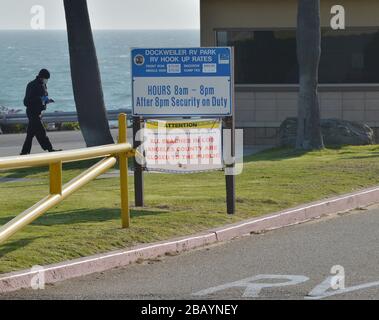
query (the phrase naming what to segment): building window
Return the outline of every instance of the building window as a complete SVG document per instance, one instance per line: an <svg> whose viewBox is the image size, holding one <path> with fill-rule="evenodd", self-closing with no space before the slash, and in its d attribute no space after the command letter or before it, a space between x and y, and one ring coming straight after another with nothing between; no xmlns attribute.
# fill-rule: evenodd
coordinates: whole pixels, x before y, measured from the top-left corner
<svg viewBox="0 0 379 320"><path fill-rule="evenodd" d="M296 29L284 30L239 30L216 31L217 46L234 46L236 67L235 74L236 83L241 84L298 84L298 69L296 53ZM379 83L379 29L365 28L346 30L335 30L326 29L322 30L322 52L319 73L319 82L323 84L342 84Z"/></svg>

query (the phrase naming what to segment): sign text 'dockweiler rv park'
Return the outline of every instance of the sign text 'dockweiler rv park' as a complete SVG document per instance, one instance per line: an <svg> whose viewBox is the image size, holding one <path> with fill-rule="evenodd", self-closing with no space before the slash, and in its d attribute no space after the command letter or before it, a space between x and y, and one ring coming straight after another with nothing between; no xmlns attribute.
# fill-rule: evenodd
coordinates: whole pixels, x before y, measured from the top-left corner
<svg viewBox="0 0 379 320"><path fill-rule="evenodd" d="M230 116L232 112L232 59L231 48L176 48L132 49L132 57L133 115L146 117L195 116Z"/></svg>

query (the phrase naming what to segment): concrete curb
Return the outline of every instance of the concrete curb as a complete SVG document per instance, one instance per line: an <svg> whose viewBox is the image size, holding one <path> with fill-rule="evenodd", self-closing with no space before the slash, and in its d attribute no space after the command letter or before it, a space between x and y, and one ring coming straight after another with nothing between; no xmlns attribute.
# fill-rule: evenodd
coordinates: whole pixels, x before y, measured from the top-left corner
<svg viewBox="0 0 379 320"><path fill-rule="evenodd" d="M122 267L141 260L155 259L159 256L174 252L178 253L216 243L233 239L251 233L274 229L306 221L326 215L347 211L379 202L379 186L360 191L307 204L275 213L214 229L188 237L183 237L151 244L141 245L125 250L119 250L64 262L45 266L39 270L35 269L21 271L0 275L0 293L8 292L30 287L33 280L42 272L46 283L53 283L94 273L101 272L118 267Z"/></svg>
<svg viewBox="0 0 379 320"><path fill-rule="evenodd" d="M225 241L247 234L266 230L270 230L308 221L312 219L327 215L348 211L362 207L365 207L379 202L379 186L351 193L314 202L302 205L257 218L253 218L245 221L218 228L213 230L216 233L217 241Z"/></svg>

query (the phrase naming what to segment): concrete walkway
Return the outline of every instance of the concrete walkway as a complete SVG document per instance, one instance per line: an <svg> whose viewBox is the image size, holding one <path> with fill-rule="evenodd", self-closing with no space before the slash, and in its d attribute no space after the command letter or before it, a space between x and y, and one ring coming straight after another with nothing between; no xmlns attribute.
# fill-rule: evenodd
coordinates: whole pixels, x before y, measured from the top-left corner
<svg viewBox="0 0 379 320"><path fill-rule="evenodd" d="M65 150L83 148L86 146L84 140L80 131L62 131L58 132L48 132L48 135L55 149L61 149ZM23 144L26 134L4 134L0 136L0 156L14 156L19 154ZM32 153L39 153L43 152L36 139L34 139L33 142ZM113 138L117 140L118 131L116 130L111 130ZM131 142L132 136L132 132L130 129L128 133Z"/></svg>

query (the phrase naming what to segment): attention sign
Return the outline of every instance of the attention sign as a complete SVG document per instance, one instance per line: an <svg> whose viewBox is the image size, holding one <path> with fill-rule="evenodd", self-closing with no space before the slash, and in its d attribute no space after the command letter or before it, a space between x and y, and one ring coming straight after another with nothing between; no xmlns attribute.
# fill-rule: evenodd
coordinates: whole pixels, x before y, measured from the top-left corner
<svg viewBox="0 0 379 320"><path fill-rule="evenodd" d="M232 81L233 62L231 48L225 47L215 48L172 48L132 49L132 78L133 116L156 117L199 116L230 116L232 112Z"/></svg>
<svg viewBox="0 0 379 320"><path fill-rule="evenodd" d="M179 172L187 172L223 169L222 153L221 122L218 120L209 120L179 121L148 120L145 125L143 149L145 153L146 168L149 170Z"/></svg>

